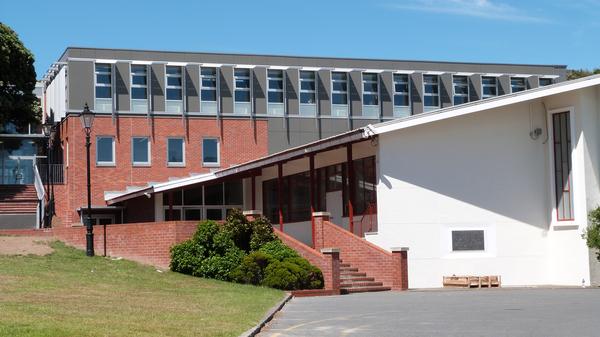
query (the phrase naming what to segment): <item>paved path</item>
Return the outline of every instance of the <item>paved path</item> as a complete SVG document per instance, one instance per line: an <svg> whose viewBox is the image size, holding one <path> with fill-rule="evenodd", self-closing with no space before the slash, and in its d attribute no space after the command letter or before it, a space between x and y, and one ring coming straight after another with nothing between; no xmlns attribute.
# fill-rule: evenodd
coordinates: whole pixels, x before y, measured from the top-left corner
<svg viewBox="0 0 600 337"><path fill-rule="evenodd" d="M600 336L600 289L498 289L389 292L326 297L293 298L264 330L259 337L308 336L375 336L379 337L394 336L453 336L468 337L495 336L526 337Z"/></svg>

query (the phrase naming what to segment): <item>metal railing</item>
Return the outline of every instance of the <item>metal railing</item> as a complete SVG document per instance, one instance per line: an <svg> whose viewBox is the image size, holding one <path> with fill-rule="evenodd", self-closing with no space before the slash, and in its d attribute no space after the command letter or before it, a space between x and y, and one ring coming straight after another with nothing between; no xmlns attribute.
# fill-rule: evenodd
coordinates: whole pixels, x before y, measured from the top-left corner
<svg viewBox="0 0 600 337"><path fill-rule="evenodd" d="M65 182L64 167L66 166L63 164L48 164L42 163L37 165L40 172L41 178L44 183L48 183L48 175L50 178L50 182L57 184L64 184Z"/></svg>
<svg viewBox="0 0 600 337"><path fill-rule="evenodd" d="M45 200L45 189L37 166L36 161L33 161L34 183L35 188L37 193L38 203L36 215L37 215L36 221L38 228L43 228L43 222L45 218L45 214L44 213L45 209L45 205L43 204Z"/></svg>

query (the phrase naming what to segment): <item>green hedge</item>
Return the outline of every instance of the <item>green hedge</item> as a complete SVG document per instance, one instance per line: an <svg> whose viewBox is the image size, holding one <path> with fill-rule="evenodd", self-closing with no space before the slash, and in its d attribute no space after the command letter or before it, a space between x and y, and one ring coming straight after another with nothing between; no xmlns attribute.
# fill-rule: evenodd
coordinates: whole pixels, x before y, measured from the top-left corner
<svg viewBox="0 0 600 337"><path fill-rule="evenodd" d="M287 290L304 289L321 289L324 283L321 271L299 255L292 249L279 240L273 232L272 226L268 219L261 217L251 222L238 210L233 210L224 224L220 225L213 221L204 221L200 223L196 232L192 238L171 248L171 270L190 275L248 284L259 285Z"/></svg>

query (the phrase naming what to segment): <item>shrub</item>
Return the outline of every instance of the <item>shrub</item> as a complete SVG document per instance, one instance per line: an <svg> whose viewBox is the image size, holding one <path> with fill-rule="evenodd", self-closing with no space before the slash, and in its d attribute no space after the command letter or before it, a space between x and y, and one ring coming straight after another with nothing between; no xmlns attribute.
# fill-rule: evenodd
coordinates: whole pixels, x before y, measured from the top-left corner
<svg viewBox="0 0 600 337"><path fill-rule="evenodd" d="M600 207L599 207L589 212L588 217L588 226L583 236L586 240L587 246L590 248L596 249L597 259L600 260Z"/></svg>
<svg viewBox="0 0 600 337"><path fill-rule="evenodd" d="M171 270L190 275L197 269L199 268L204 258L204 254L200 246L192 240L188 240L171 248L171 261L170 266Z"/></svg>
<svg viewBox="0 0 600 337"><path fill-rule="evenodd" d="M203 260L200 266L192 275L201 277L210 278L226 281L231 280L230 274L241 262L244 256L244 253L236 247L234 247L222 255L213 255Z"/></svg>
<svg viewBox="0 0 600 337"><path fill-rule="evenodd" d="M273 241L265 243L259 250L259 251L270 255L277 260L282 261L287 258L295 258L299 257L298 253L286 245L281 241L277 239Z"/></svg>
<svg viewBox="0 0 600 337"><path fill-rule="evenodd" d="M298 274L299 280L298 289L321 289L324 285L324 281L322 273L320 269L313 265L309 263L306 259L299 257L292 257L282 260L285 262L292 263L300 267L300 274Z"/></svg>
<svg viewBox="0 0 600 337"><path fill-rule="evenodd" d="M299 281L297 276L299 267L293 263L277 261L274 261L265 268L265 276L261 284L261 285L274 288L285 290L292 290L297 289Z"/></svg>
<svg viewBox="0 0 600 337"><path fill-rule="evenodd" d="M242 262L231 274L231 278L234 282L257 285L261 283L264 277L264 270L268 265L274 261L273 257L262 252L253 252L243 258Z"/></svg>
<svg viewBox="0 0 600 337"><path fill-rule="evenodd" d="M252 232L249 245L251 250L255 251L260 249L263 245L273 241L278 240L276 235L274 234L272 226L269 220L265 217L262 216L251 222Z"/></svg>
<svg viewBox="0 0 600 337"><path fill-rule="evenodd" d="M241 210L237 209L232 209L227 217L226 221L223 225L224 230L228 231L236 246L246 252L250 252L250 243L252 232L253 232L252 225L246 218Z"/></svg>

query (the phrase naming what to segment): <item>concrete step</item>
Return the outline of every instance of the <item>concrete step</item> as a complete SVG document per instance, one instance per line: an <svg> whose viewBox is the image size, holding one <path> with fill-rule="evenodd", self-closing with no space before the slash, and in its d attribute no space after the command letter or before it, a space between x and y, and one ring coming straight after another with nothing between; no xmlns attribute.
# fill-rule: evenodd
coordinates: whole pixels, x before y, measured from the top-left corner
<svg viewBox="0 0 600 337"><path fill-rule="evenodd" d="M371 292L390 291L392 287L386 287L380 286L378 287L361 287L345 288L341 288L341 293L344 294L356 293Z"/></svg>
<svg viewBox="0 0 600 337"><path fill-rule="evenodd" d="M341 282L359 282L364 281L362 282L370 281L374 281L376 280L372 277L364 276L365 277L359 276L342 276L341 278Z"/></svg>
<svg viewBox="0 0 600 337"><path fill-rule="evenodd" d="M346 276L347 277L365 277L367 276L366 273L362 272L340 272L340 275L342 278Z"/></svg>
<svg viewBox="0 0 600 337"><path fill-rule="evenodd" d="M359 282L361 281L355 282L345 282L345 281L340 284L341 289L342 288L350 288L371 287L379 287L384 286L382 282L367 281Z"/></svg>

